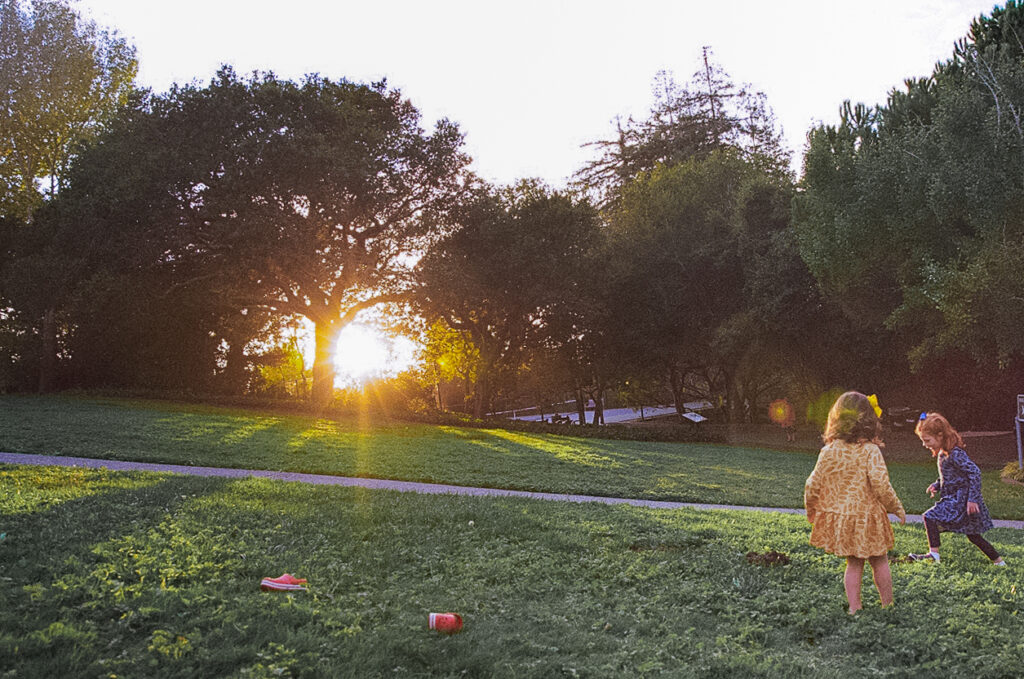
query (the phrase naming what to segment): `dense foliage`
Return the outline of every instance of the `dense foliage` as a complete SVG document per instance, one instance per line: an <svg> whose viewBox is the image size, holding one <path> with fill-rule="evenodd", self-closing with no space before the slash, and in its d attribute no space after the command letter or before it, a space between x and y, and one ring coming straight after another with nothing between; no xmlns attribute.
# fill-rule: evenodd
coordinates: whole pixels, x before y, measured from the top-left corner
<svg viewBox="0 0 1024 679"><path fill-rule="evenodd" d="M44 257L65 261L63 286L79 293L87 307L74 310L78 345L87 328L99 333L75 359L87 362L90 347L123 338L116 315L103 326L89 326L89 315L119 308L128 319L142 315L142 326L161 322L154 310L169 305L182 310L167 317L183 332L196 329L198 344L180 341L176 351L189 354L195 368L178 374L212 376L221 343L240 361L246 343L267 333L268 323L302 315L317 326L312 390L315 401L328 401L334 385L330 348L339 330L362 310L403 290L405 258L449 208L446 202L460 191L459 175L467 159L460 153L461 135L453 124L441 120L433 136L422 132L416 108L382 83L369 86L311 76L299 84L257 74L243 80L225 67L208 86L178 86L165 95L141 97L96 144L84 150L75 165L70 182L44 216L52 231ZM153 328L155 342L128 342L138 352L163 354L157 343L177 333Z"/></svg>
<svg viewBox="0 0 1024 679"><path fill-rule="evenodd" d="M754 395L738 389L740 363L761 334L755 328L754 306L761 301L747 275L755 274L747 255L785 227L789 183L776 181L736 155L716 151L706 158L693 158L673 166L661 165L651 172L640 175L626 187L608 226L609 278L616 344L637 363L655 365L668 383L677 409L689 400L719 393L732 405ZM705 386L706 392L692 391L694 374L719 374L719 379Z"/></svg>
<svg viewBox="0 0 1024 679"><path fill-rule="evenodd" d="M98 137L132 94L137 66L134 48L117 34L101 28L61 0L37 0L26 5L19 0L1 0L0 5L0 350L0 389L33 384L46 391L54 386L58 353L65 350L58 343L62 321L60 309L68 292L67 261L49 246L52 229L36 220L38 209L67 185L71 166L82 147Z"/></svg>
<svg viewBox="0 0 1024 679"><path fill-rule="evenodd" d="M342 326L386 301L385 324L402 327L424 342L424 363L403 379L420 381L418 388L382 387L410 395L410 410L447 409L482 414L532 405L602 421L605 405L710 401L715 419L755 418L773 398L788 397L801 415L833 387L879 393L885 405L942 409L962 427L1005 428L1008 405L1024 374L1021 304L1024 173L1024 48L1024 9L1013 1L974 22L968 37L929 77L911 79L882 106L844 104L839 123L810 131L802 177L795 183L765 96L733 81L708 53L689 83L658 73L649 117L617 122L614 138L594 142L598 157L581 169L567 192L525 179L509 187L487 186L467 174L459 127L445 119L425 133L417 109L384 83L360 84L313 75L294 83L264 73L242 78L225 67L210 82L124 97L133 51L115 37L90 29L100 57L123 67L108 79L123 107L103 110L59 166L59 180L25 210L1 215L0 390L107 387L201 393L272 393L326 405L333 394L332 344ZM297 328L302 319L316 329L312 375L298 359ZM12 0L3 4L4 29L25 37L33 17ZM37 23L76 16L57 0L38 3ZM34 43L27 39L5 46L7 59ZM8 110L30 111L29 103L11 100Z"/></svg>
<svg viewBox="0 0 1024 679"><path fill-rule="evenodd" d="M579 202L530 181L504 191L484 188L464 203L456 217L459 227L429 250L417 266L416 306L426 318L443 320L449 328L464 332L475 350L473 413L479 417L491 411L494 385L512 379L531 351L552 338L552 330L559 311L579 298L576 290L586 273L582 266L598 232L597 213L585 202Z"/></svg>
<svg viewBox="0 0 1024 679"><path fill-rule="evenodd" d="M823 125L810 132L802 190L795 204L794 224L804 258L829 297L836 300L853 317L886 334L888 343L910 357L913 367L933 378L932 387L952 391L972 387L956 383L966 361L974 361L977 378L987 381L991 398L977 400L967 409L974 420L985 420L985 411L1004 408L1024 372L1024 347L1019 330L1024 324L1024 234L1021 197L1024 193L1024 134L1020 114L1024 107L1024 52L1018 36L1024 31L1024 8L1013 0L973 23L969 37L958 44L952 59L938 64L930 77L908 80L904 91L893 91L884 106L845 105L838 125ZM957 397L949 393L943 405L953 407Z"/></svg>
<svg viewBox="0 0 1024 679"><path fill-rule="evenodd" d="M53 196L64 184L69 166L81 145L93 139L102 131L103 125L125 102L132 89L137 67L134 48L126 40L86 19L66 3L58 0L1 0L0 5L0 216L28 221L45 196Z"/></svg>

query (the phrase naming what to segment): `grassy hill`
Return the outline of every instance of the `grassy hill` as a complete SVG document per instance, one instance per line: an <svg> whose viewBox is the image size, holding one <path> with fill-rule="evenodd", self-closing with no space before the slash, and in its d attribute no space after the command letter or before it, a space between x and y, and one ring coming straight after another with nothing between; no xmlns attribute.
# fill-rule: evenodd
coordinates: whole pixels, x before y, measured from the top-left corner
<svg viewBox="0 0 1024 679"><path fill-rule="evenodd" d="M753 506L803 507L803 484L815 463L814 450L779 450L750 446L639 442L408 423L326 419L307 416L150 401L0 395L0 451L140 461L274 470L550 492ZM924 490L937 477L934 465L924 453L918 463L890 463L891 481L910 513L919 513L932 505ZM1002 484L996 471L985 471L983 483L986 500L995 518L1024 519L1024 488Z"/></svg>
<svg viewBox="0 0 1024 679"><path fill-rule="evenodd" d="M1024 560L1024 531L996 528L987 534L1011 565L998 570L961 536L946 536L941 565L892 560L896 607L881 610L867 577L864 586L865 611L849 617L842 591L842 560L808 546L806 519L797 515L736 511L661 510L523 499L425 495L247 479L210 478L74 468L0 465L0 677L517 677L810 677L1016 677L1024 660L1018 629L1024 606L1018 571ZM388 477L538 490L799 507L803 481L813 465L814 453L725 446L623 442L396 423L376 424L152 402L0 396L0 449L9 451ZM926 463L891 465L894 482L912 510L927 505L911 497L935 471ZM1022 490L986 477L986 493L998 516L1020 512ZM285 572L309 579L307 592L260 592L259 580ZM450 637L428 630L428 613L449 611L463 615L465 630ZM926 542L921 525L896 526L896 555L920 550Z"/></svg>

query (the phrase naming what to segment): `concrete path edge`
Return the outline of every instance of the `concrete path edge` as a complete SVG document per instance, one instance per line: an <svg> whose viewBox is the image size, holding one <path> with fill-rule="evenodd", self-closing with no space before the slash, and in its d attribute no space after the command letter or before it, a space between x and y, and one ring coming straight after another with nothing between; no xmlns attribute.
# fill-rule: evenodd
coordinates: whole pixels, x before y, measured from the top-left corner
<svg viewBox="0 0 1024 679"><path fill-rule="evenodd" d="M803 509L678 502L513 490L368 478L272 471L120 461L89 458L0 452L0 463L21 465L82 467L118 471L140 471L234 478L256 477L282 481L327 485L353 486L372 489L422 493L499 497L518 497L534 499L583 503L623 504L654 509L679 509L751 511L805 514ZM993 519L994 527L1024 530L1024 521ZM921 515L906 515L909 523L923 523ZM897 518L890 514L890 520L897 522Z"/></svg>

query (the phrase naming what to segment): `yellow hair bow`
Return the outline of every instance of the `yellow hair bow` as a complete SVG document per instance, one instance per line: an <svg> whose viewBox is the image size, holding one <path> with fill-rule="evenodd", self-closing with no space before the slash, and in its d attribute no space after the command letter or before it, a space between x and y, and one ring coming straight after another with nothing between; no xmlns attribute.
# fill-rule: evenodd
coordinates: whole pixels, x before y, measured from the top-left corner
<svg viewBox="0 0 1024 679"><path fill-rule="evenodd" d="M881 418L883 412L881 408L878 403L877 395L873 394L867 397L869 402L873 408L875 413L878 418Z"/></svg>

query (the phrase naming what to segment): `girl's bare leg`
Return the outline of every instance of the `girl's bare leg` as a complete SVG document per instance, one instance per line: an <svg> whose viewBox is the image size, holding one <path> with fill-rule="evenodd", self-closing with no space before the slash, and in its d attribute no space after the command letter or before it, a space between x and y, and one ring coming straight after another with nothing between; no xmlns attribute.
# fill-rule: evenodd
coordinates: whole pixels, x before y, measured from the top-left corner
<svg viewBox="0 0 1024 679"><path fill-rule="evenodd" d="M844 585L849 607L849 613L853 614L861 609L861 586L864 563L864 559L852 556L847 556L847 565L844 577Z"/></svg>
<svg viewBox="0 0 1024 679"><path fill-rule="evenodd" d="M869 563L872 569L874 583L879 593L880 600L883 607L889 606L893 604L893 594L891 573L887 555L885 554L878 556L869 557Z"/></svg>

